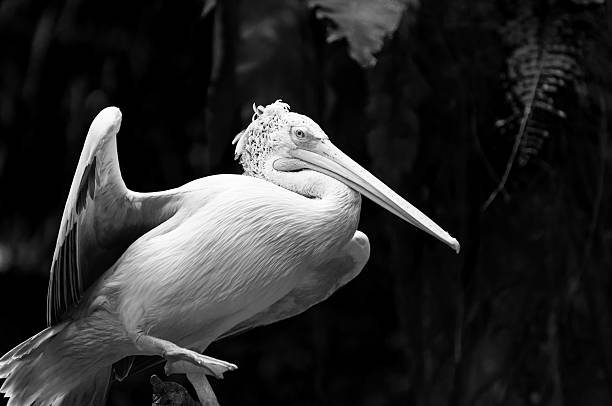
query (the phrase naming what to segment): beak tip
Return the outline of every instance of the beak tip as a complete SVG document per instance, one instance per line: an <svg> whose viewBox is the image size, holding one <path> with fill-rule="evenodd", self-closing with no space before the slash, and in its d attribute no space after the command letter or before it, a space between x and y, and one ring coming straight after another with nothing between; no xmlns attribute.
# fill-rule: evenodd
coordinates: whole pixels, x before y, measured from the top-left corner
<svg viewBox="0 0 612 406"><path fill-rule="evenodd" d="M460 244L456 239L452 239L454 240L453 243L452 247L455 251L457 255L458 254L460 253Z"/></svg>
<svg viewBox="0 0 612 406"><path fill-rule="evenodd" d="M461 253L460 252L460 244L456 239L451 237L449 241L447 243L455 252L457 254Z"/></svg>

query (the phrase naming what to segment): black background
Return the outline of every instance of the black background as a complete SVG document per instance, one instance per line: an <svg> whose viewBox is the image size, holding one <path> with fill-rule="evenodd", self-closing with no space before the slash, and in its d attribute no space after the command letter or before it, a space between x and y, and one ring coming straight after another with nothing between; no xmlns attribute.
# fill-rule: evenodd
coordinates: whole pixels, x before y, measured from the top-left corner
<svg viewBox="0 0 612 406"><path fill-rule="evenodd" d="M372 243L371 260L358 278L322 304L295 318L213 344L205 353L238 364L240 369L212 383L222 405L604 405L612 403L612 327L611 308L612 232L609 183L612 158L609 136L612 99L609 11L597 1L532 1L435 0L407 9L394 35L386 41L375 67L364 68L349 56L346 40L326 44L326 30L334 27L334 21L318 19L304 0L227 1L204 16L202 1L59 1L2 0L0 12L0 354L45 327L46 283L61 213L89 123L103 106L118 105L124 114L118 145L122 174L129 188L140 191L164 190L213 173L241 173L229 142L250 120L253 102L265 105L279 98L319 122L337 145L458 238L463 245L460 256L366 200L363 205L360 226ZM566 42L579 45L577 81L555 97L554 104L567 115L564 120L541 119L551 132L537 155L524 166L514 165L505 188L485 211L483 206L507 165L516 131L501 132L494 123L509 115L507 66L517 46L510 22L522 21L521 10L530 10L542 27L566 17ZM162 369L143 372L112 388L109 405L151 404L150 375Z"/></svg>

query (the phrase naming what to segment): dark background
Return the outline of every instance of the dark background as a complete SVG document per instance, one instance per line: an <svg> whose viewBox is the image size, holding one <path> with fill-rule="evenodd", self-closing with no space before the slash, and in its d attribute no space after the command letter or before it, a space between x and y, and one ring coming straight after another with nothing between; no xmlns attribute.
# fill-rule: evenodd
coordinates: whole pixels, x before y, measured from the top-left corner
<svg viewBox="0 0 612 406"><path fill-rule="evenodd" d="M123 178L132 190L151 191L176 187L192 179L216 173L240 173L230 141L250 120L253 102L265 105L279 98L320 123L336 145L433 218L463 243L460 255L365 200L359 228L371 238L371 259L360 276L324 303L295 318L213 344L206 354L237 363L241 368L212 383L222 405L612 405L612 219L610 215L612 152L608 126L612 113L612 41L608 27L612 17L603 1L453 0L309 0L221 1L168 1L1 0L0 15L0 354L45 327L46 283L61 214L88 125L100 108L116 104L124 114L118 145ZM109 405L151 404L149 377L157 368L112 387ZM327 34L340 39L329 44Z"/></svg>

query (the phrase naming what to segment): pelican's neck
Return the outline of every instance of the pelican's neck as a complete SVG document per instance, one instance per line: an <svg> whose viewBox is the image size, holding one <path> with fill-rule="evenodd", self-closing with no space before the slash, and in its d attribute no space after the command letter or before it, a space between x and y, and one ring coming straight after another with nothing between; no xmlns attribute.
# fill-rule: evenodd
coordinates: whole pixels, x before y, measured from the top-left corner
<svg viewBox="0 0 612 406"><path fill-rule="evenodd" d="M294 192L308 198L328 201L331 203L336 204L341 208L346 208L346 206L360 206L361 198L360 194L336 179L316 171L310 170L303 170L295 172L286 172L276 171L268 176L268 180L286 189Z"/></svg>
<svg viewBox="0 0 612 406"><path fill-rule="evenodd" d="M361 205L361 194L336 179L312 170L302 170L295 172L285 172L277 171L269 172L268 180L284 188L311 200L312 204L308 205L309 222L317 223L315 228L323 239L328 239L329 244L345 244L353 235L357 228Z"/></svg>

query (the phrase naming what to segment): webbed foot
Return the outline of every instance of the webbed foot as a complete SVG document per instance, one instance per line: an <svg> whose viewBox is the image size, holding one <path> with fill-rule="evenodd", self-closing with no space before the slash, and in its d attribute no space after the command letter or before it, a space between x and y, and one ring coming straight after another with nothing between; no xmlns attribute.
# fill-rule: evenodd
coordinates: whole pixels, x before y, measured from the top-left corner
<svg viewBox="0 0 612 406"><path fill-rule="evenodd" d="M196 352L179 346L169 341L155 337L140 333L134 335L134 343L137 348L145 354L156 355L160 355L166 359L166 373L170 374L175 373L191 373L212 375L218 378L222 378L225 372L237 369L236 365L220 360L200 354Z"/></svg>
<svg viewBox="0 0 612 406"><path fill-rule="evenodd" d="M167 351L162 356L167 360L165 368L166 374L183 373L196 373L211 375L219 379L223 379L223 373L237 369L237 365L206 356L190 350L182 348L178 346Z"/></svg>

